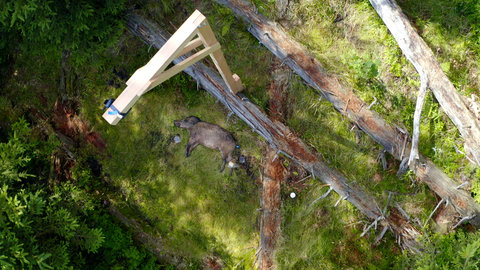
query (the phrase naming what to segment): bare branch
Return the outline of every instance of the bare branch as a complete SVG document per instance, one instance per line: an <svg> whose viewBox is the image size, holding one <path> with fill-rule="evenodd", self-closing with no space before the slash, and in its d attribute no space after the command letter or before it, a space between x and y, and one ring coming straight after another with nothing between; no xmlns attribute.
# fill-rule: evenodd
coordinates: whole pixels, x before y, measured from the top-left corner
<svg viewBox="0 0 480 270"><path fill-rule="evenodd" d="M416 165L420 157L419 158L418 146L420 134L420 124L421 114L427 92L428 82L427 76L424 74L420 74L421 79L421 83L420 88L417 99L416 106L414 114L414 119L413 130L411 150L408 165L412 170L415 170Z"/></svg>
<svg viewBox="0 0 480 270"><path fill-rule="evenodd" d="M459 226L465 222L470 220L474 218L477 215L470 215L472 216L467 216L462 218L457 224L452 227L452 229L456 229Z"/></svg>
<svg viewBox="0 0 480 270"><path fill-rule="evenodd" d="M410 220L410 217L403 208L402 209L398 203L397 202L396 207L403 216L408 220Z"/></svg>
<svg viewBox="0 0 480 270"><path fill-rule="evenodd" d="M311 207L313 205L319 200L326 198L333 189L334 188L330 187L327 192L323 194L323 195L316 199L311 203L309 207Z"/></svg>
<svg viewBox="0 0 480 270"><path fill-rule="evenodd" d="M428 224L427 223L433 215L443 202L444 202L446 201L442 198L440 201L431 213L424 223L423 227L424 227Z"/></svg>
<svg viewBox="0 0 480 270"><path fill-rule="evenodd" d="M374 245L375 245L379 243L385 234L389 227L388 226L384 226L382 231L376 239L375 238Z"/></svg>
<svg viewBox="0 0 480 270"><path fill-rule="evenodd" d="M362 237L369 231L371 227L375 226L376 228L378 221L385 219L385 217L384 216L380 216L372 222L362 233L360 236L361 237Z"/></svg>

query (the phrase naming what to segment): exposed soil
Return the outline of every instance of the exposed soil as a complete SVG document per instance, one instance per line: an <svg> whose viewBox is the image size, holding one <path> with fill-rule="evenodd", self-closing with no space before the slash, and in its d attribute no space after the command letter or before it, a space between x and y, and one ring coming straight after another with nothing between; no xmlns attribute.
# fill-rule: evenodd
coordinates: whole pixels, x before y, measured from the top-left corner
<svg viewBox="0 0 480 270"><path fill-rule="evenodd" d="M78 105L75 101L68 99L60 99L55 102L53 113L53 124L52 124L55 134L63 144L58 150L53 153L53 169L56 174L56 181L70 180L72 179L72 175L71 171L75 164L75 158L73 153L68 149L72 147L79 147L83 145L87 142L94 146L99 152L104 152L106 148L106 143L100 134L92 129L87 121L81 118L78 114Z"/></svg>
<svg viewBox="0 0 480 270"><path fill-rule="evenodd" d="M99 133L94 131L86 120L82 119L78 114L77 109L78 105L74 101L70 100L56 100L54 107L54 126L56 131L69 138L77 145L78 145L85 141L91 144L100 151L103 152L106 148L106 143Z"/></svg>
<svg viewBox="0 0 480 270"><path fill-rule="evenodd" d="M289 106L289 93L288 89L290 78L292 73L288 66L282 64L278 58L274 58L272 66L272 81L269 88L270 102L270 116L274 119L278 121L283 122L291 116L292 112L292 106Z"/></svg>

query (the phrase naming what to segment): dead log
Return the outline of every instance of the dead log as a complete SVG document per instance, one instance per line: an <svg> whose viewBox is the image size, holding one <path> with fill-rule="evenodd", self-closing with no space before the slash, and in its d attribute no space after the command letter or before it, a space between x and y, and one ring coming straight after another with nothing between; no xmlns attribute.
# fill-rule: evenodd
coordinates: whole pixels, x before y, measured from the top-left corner
<svg viewBox="0 0 480 270"><path fill-rule="evenodd" d="M284 180L286 173L285 169L282 164L280 158L277 157L275 151L270 148L267 153L262 180L262 191L261 208L262 212L261 216L260 235L260 240L258 260L258 269L265 270L272 269L276 269L274 262L274 251L278 237L280 233L281 213L280 183Z"/></svg>
<svg viewBox="0 0 480 270"><path fill-rule="evenodd" d="M323 69L320 62L310 54L306 48L297 42L277 25L258 12L243 0L215 0L230 8L235 14L243 19L248 26L248 31L257 38L260 42L294 71L309 85L315 89L341 113L352 121L361 129L381 145L395 158L402 161L409 156L411 144L406 141L406 134L400 129L390 125L377 113L368 109L368 105L353 93L352 89L343 86L335 76L327 74ZM456 189L458 183L451 179L429 160L419 154L419 167L415 172L418 179L424 182L440 197L451 202L462 217L475 217L468 222L480 228L480 207L466 191Z"/></svg>
<svg viewBox="0 0 480 270"><path fill-rule="evenodd" d="M467 147L472 155L476 165L480 165L480 122L470 110L462 98L441 68L432 51L414 29L408 20L394 0L370 0L371 4L382 19L396 40L399 46L406 57L414 66L420 75L421 80L427 84L425 86L431 89L442 108L456 126L464 138Z"/></svg>
<svg viewBox="0 0 480 270"><path fill-rule="evenodd" d="M262 180L261 205L260 240L257 259L257 268L262 270L277 269L274 263L275 249L277 240L280 234L281 214L281 202L280 185L286 178L287 172L282 163L281 159L272 148L268 148L266 155ZM289 113L288 98L288 87L291 71L288 67L282 66L279 60L275 59L272 64L272 80L269 88L270 100L270 110L269 112L271 119L282 122L287 118Z"/></svg>
<svg viewBox="0 0 480 270"><path fill-rule="evenodd" d="M402 240L402 247L413 250L419 245L415 240L420 233L407 221L398 223L402 217L394 218L389 216L385 217L379 207L374 198L366 193L359 187L349 181L339 172L330 168L307 148L305 144L280 122L272 120L242 94L236 95L229 91L227 86L218 75L201 63L198 63L183 70L194 79L207 91L222 103L227 108L246 123L257 133L261 136L276 150L277 154L282 154L301 165L318 178L327 184L343 198L350 202L369 218L382 225L390 227ZM128 28L136 35L143 39L148 45L158 48L162 47L169 35L159 29L152 23L136 15L131 15L127 23ZM175 64L182 61L184 56L174 60ZM412 240L412 234L416 234Z"/></svg>

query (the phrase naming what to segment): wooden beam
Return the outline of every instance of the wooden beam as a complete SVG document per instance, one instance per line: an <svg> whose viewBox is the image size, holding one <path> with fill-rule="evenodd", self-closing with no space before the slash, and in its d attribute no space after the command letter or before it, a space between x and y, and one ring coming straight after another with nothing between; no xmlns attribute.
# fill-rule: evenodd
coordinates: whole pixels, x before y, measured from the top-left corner
<svg viewBox="0 0 480 270"><path fill-rule="evenodd" d="M219 50L210 55L217 69L231 91L235 94L243 89L243 86L240 79L235 73L233 76L221 50ZM217 42L214 34L207 21L206 24L199 28L199 35L203 42L206 46L210 46Z"/></svg>
<svg viewBox="0 0 480 270"><path fill-rule="evenodd" d="M203 43L200 37L197 38L189 42L183 49L179 54L179 56L186 54L202 45Z"/></svg>
<svg viewBox="0 0 480 270"><path fill-rule="evenodd" d="M170 68L159 75L151 79L150 82L151 83L147 90L142 93L143 94L152 89L163 82L180 72L184 69L192 65L216 51L220 50L221 46L218 42L210 46L205 48L192 55L181 62Z"/></svg>
<svg viewBox="0 0 480 270"><path fill-rule="evenodd" d="M205 17L197 9L169 39L146 65L138 69L129 79L126 83L127 87L102 116L111 124L115 125L122 119L124 114L130 110L140 96L166 80L209 55L212 57L217 68L232 92L236 93L242 89L242 85L240 79L236 74L232 75L220 49L220 45L217 41ZM168 65L179 56L190 52L203 44L206 48L194 54L182 62L165 71ZM192 40L197 35L200 37Z"/></svg>
<svg viewBox="0 0 480 270"><path fill-rule="evenodd" d="M206 18L197 9L180 27L153 57L147 64L135 72L131 78L127 82L127 87L117 99L113 103L113 107L107 109L103 115L104 119L112 125L116 124L123 118L121 114L127 113L139 98L151 85L151 78L157 76L164 71L167 66L180 54L185 46L191 41L194 36L198 34L198 28L201 24L206 22ZM116 108L116 112L113 108Z"/></svg>

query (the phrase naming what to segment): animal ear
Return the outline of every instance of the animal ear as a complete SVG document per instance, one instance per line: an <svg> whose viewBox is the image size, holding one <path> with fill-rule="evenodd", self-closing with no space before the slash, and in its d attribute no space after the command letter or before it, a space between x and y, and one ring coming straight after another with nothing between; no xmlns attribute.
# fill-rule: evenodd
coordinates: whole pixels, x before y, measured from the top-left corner
<svg viewBox="0 0 480 270"><path fill-rule="evenodd" d="M189 122L192 122L190 123L195 124L201 121L198 117L194 116L190 116L189 118Z"/></svg>

